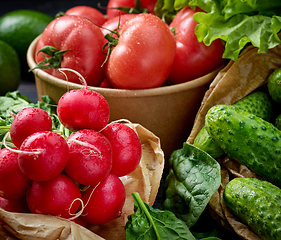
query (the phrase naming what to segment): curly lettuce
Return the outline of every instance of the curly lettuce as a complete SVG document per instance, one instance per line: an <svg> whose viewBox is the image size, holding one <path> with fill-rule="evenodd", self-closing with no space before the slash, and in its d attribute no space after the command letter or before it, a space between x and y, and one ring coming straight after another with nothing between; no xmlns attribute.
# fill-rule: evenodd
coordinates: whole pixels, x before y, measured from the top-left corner
<svg viewBox="0 0 281 240"><path fill-rule="evenodd" d="M204 42L205 45L209 46L215 39L221 39L225 44L225 49L223 57L227 59L231 59L237 61L240 53L246 46L250 44L258 48L258 53L266 53L269 49L273 48L281 43L281 41L278 35L281 29L281 0L275 0L265 1L263 0L158 0L155 9L156 13L159 17L168 16L172 19L175 14L182 8L188 6L194 8L198 7L205 11L194 14L194 19L198 24L195 30L195 33L199 42Z"/></svg>

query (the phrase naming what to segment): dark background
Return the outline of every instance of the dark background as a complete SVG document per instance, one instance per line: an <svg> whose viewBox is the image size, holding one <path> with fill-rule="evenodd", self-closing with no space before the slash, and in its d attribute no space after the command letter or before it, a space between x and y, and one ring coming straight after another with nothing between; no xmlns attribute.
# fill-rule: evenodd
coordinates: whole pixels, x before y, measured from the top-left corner
<svg viewBox="0 0 281 240"><path fill-rule="evenodd" d="M30 9L40 11L48 14L54 17L59 11L65 11L70 8L79 5L85 5L94 7L98 8L98 3L100 3L102 7L107 5L108 0L80 0L76 1L68 0L54 0L50 1L34 0L9 0L5 1L1 1L0 14L1 16L6 13L17 9ZM105 13L105 9L101 9L100 8L101 12Z"/></svg>

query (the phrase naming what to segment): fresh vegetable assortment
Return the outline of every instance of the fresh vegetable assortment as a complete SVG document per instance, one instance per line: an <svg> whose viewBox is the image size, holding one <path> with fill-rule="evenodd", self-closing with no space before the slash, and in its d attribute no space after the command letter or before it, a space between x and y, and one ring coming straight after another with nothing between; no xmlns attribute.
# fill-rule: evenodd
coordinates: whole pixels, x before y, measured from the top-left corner
<svg viewBox="0 0 281 240"><path fill-rule="evenodd" d="M250 229L248 236L256 237L262 239L278 239L280 234L280 222L279 213L277 210L280 206L279 200L280 190L280 146L281 131L278 129L276 120L280 114L279 103L275 99L276 94L280 89L280 85L271 83L278 81L280 68L278 68L267 76L266 83L259 88L244 97L233 104L221 104L215 105L210 108L205 116L205 124L194 140L194 145L211 154L224 166L228 166L234 175L229 180L222 189L224 203L226 207L225 214L230 220L236 217L236 219ZM240 168L247 167L244 172L236 173L238 166L234 167L226 163L228 160L233 162L229 164L240 164ZM240 235L244 235L237 229ZM170 191L168 187L166 194Z"/></svg>
<svg viewBox="0 0 281 240"><path fill-rule="evenodd" d="M89 8L77 7L71 9L60 15L48 25L39 39L36 49L36 68L40 68L52 75L73 82L79 83L73 74L68 72L66 77L58 72L57 68L68 68L78 71L86 80L88 85L96 87L100 86L121 89L146 89L159 87L169 84L183 83L205 75L219 68L225 62L222 57L224 46L221 40L215 41L211 46L207 46L203 43L199 43L194 33L194 29L197 24L193 19L194 10L188 7L184 12L179 12L173 23L166 23L162 18L154 13L155 0L139 1L118 1L114 0L108 2L107 11L108 12L106 21L91 18ZM109 84L100 84L105 82Z"/></svg>
<svg viewBox="0 0 281 240"><path fill-rule="evenodd" d="M109 123L109 107L101 95L87 89L87 85L132 89L143 89L163 86L168 81L173 84L185 82L201 76L219 67L223 62L223 58L229 58L236 61L241 50L249 43L258 48L259 53L265 52L281 43L277 34L281 28L281 19L276 14L281 6L278 1L267 2L233 1L198 0L186 1L157 0L149 2L149 8L144 1L140 12L132 9L140 6L140 2L130 3L123 9L125 3L112 0L111 3L125 11L116 17L108 15L108 21L101 18L101 23L87 15L88 8L71 9L50 23L40 38L36 50L37 66L54 75L69 81L80 82L73 70L82 73L86 81L84 89L71 90L62 96L57 107L57 114L51 113L49 106L44 104L33 105L22 98L15 97L15 101L24 102L22 110L18 109L11 114L9 109L2 121L1 132L7 133L3 140L4 146L0 153L0 185L1 207L10 211L16 211L49 214L69 219L84 226L88 223L95 224L105 224L120 216L126 200L125 186L119 178L135 171L142 155L139 137L133 128L120 122ZM280 194L280 165L279 161L281 132L278 126L278 117L272 114L277 104L280 76L279 69L268 78L269 83L266 90L254 92L232 105L220 104L210 108L205 118L205 124L192 144L186 143L171 155L169 172L165 182L165 197L161 209L155 209L143 202L138 193L132 194L135 204L135 213L129 216L125 227L127 239L145 238L154 239L204 239L200 233L193 232L192 228L197 222L218 189L223 189L223 199L227 208L262 239L276 239L280 234L280 220L278 211ZM252 171L257 178L234 178L223 188L220 159L226 155ZM183 45L186 53L196 45L199 52L185 57L181 52ZM62 66L72 70L63 73L57 69ZM215 233L207 233L208 239L217 239ZM249 31L249 26L260 26L257 31ZM101 28L108 25L111 31ZM15 209L15 202L21 207ZM190 35L185 35L186 27ZM129 11L134 14L124 14Z"/></svg>

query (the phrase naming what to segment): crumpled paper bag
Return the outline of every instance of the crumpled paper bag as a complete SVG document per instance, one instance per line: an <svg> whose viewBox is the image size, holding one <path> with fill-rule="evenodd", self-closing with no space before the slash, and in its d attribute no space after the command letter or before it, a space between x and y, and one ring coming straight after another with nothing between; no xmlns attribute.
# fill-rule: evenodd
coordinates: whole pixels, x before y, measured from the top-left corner
<svg viewBox="0 0 281 240"><path fill-rule="evenodd" d="M268 50L268 53L264 54L257 54L257 48L251 46L247 47L240 55L237 62L230 61L225 68L221 70L211 84L205 94L198 112L195 118L194 124L190 134L187 140L188 143L193 144L194 139L202 127L204 126L205 116L207 112L212 106L220 104L233 104L250 93L254 90L266 84L269 75L275 70L281 67L281 45L279 45L274 48ZM222 195L224 188L229 181L230 175L236 177L251 177L260 178L243 165L240 164L227 156L216 160L221 164L221 184L218 190L212 197L209 203L211 215L219 224L230 231L234 231L243 239L252 240L256 240L260 239L254 232L233 215L225 205L223 201Z"/></svg>
<svg viewBox="0 0 281 240"><path fill-rule="evenodd" d="M47 240L96 240L109 239L107 240L117 239L119 240L126 239L125 229L124 228L127 221L127 216L134 213L134 202L131 193L138 192L144 201L153 206L157 194L164 167L164 154L161 148L160 139L151 132L139 124L133 124L138 134L142 144L142 157L139 165L133 172L128 175L121 178L126 190L126 200L120 217L104 225L89 225L85 228L75 223L65 219L53 216L47 215L23 213L13 213L5 211L0 208L0 239L11 240L17 239L30 240Z"/></svg>

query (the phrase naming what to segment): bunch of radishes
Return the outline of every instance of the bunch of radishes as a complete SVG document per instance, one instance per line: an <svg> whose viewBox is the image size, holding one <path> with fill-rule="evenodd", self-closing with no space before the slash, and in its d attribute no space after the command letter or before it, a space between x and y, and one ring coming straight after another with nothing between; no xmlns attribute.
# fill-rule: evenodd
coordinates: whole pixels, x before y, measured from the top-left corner
<svg viewBox="0 0 281 240"><path fill-rule="evenodd" d="M65 137L52 129L52 120L49 114L40 108L30 107L23 109L15 116L10 129L10 136L15 147L7 146L0 151L0 194L1 198L0 207L10 211L49 214L73 220L85 226L86 223L99 224L107 223L120 215L126 198L125 188L119 177L127 175L135 169L140 161L142 152L140 140L134 128L121 122L109 122L110 109L106 99L100 94L86 88L67 91L60 99L57 106L57 115L62 124L72 132L69 137Z"/></svg>

